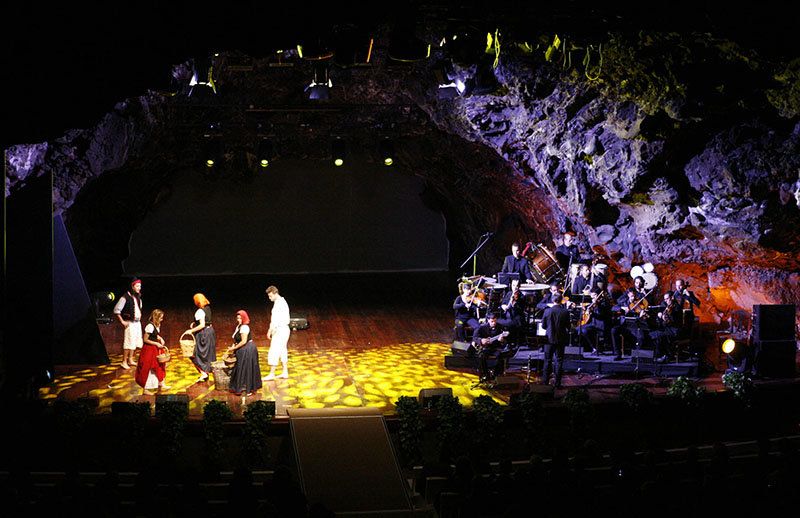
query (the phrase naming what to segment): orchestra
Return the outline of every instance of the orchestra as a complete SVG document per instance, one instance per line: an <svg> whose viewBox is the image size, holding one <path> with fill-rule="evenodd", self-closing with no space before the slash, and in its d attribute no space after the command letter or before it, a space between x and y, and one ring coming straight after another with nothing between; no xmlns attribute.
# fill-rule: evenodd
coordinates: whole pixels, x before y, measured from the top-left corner
<svg viewBox="0 0 800 518"><path fill-rule="evenodd" d="M580 251L574 232L566 232L554 255L545 245L528 242L522 252L516 241L496 277L475 276L462 278L453 307L455 314L455 339L465 341L472 336L472 345L481 357L481 377L489 376L485 360L500 349L504 351L524 345L538 347L547 346L547 334L543 320L546 311L557 305L571 317L568 343L591 355L612 354L614 361L621 361L635 349L652 349L655 362L665 362L673 356L674 342L688 334L695 319L694 309L701 302L682 279L676 280L674 290L667 290L658 298L658 279L650 262L630 270L631 284L619 297L610 290L606 257Z"/></svg>

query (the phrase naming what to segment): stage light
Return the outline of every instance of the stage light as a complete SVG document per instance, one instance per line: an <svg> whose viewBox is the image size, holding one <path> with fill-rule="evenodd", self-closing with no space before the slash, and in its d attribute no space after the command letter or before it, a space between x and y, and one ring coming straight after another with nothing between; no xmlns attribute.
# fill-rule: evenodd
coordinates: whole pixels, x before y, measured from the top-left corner
<svg viewBox="0 0 800 518"><path fill-rule="evenodd" d="M393 165L394 161L394 146L392 140L388 138L383 138L379 143L379 151L380 157L382 161L385 166L389 166Z"/></svg>
<svg viewBox="0 0 800 518"><path fill-rule="evenodd" d="M257 160L261 168L267 168L273 160L273 146L271 140L267 139L262 139L258 141L257 154Z"/></svg>
<svg viewBox="0 0 800 518"><path fill-rule="evenodd" d="M193 59L193 72L189 84L190 87L188 95L189 97L201 95L206 95L209 93L217 94L216 84L213 77L214 73L213 62L210 57L198 57Z"/></svg>
<svg viewBox="0 0 800 518"><path fill-rule="evenodd" d="M111 315L115 299L114 293L109 291L104 291L100 292L94 292L91 296L92 305L94 310L96 319L98 323L107 324L111 323L112 319Z"/></svg>
<svg viewBox="0 0 800 518"><path fill-rule="evenodd" d="M328 71L327 66L319 66L314 68L314 76L312 82L303 90L307 93L310 100L328 100L330 97L330 88L332 88L332 82L328 75Z"/></svg>
<svg viewBox="0 0 800 518"><path fill-rule="evenodd" d="M727 354L731 354L734 350L736 346L736 343L734 339L728 338L723 342L722 347L722 351Z"/></svg>
<svg viewBox="0 0 800 518"><path fill-rule="evenodd" d="M346 149L344 141L338 137L332 140L331 146L333 161L335 166L339 167L345 164L344 163L346 153Z"/></svg>
<svg viewBox="0 0 800 518"><path fill-rule="evenodd" d="M221 142L219 139L212 136L206 136L204 138L202 159L207 169L211 169L220 165L221 161Z"/></svg>

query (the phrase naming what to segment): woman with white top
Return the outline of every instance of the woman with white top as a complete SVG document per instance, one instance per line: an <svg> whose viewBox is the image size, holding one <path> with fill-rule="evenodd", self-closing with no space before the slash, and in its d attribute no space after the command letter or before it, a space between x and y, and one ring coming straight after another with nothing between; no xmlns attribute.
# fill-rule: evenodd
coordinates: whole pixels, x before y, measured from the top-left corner
<svg viewBox="0 0 800 518"><path fill-rule="evenodd" d="M143 345L136 371L135 378L136 382L145 390L145 393L158 389L169 389L170 387L164 383L166 373L165 366L157 360L157 356L166 349L164 339L160 335L160 326L164 317L164 312L159 309L154 309L151 314L147 325L144 330Z"/></svg>
<svg viewBox="0 0 800 518"><path fill-rule="evenodd" d="M194 353L191 359L197 369L200 373L200 377L196 382L206 382L212 369L211 365L216 359L216 335L212 323L212 318L210 305L210 301L202 293L198 293L193 296L194 303L197 309L194 315L194 320L187 332L194 335L195 339L195 346Z"/></svg>
<svg viewBox="0 0 800 518"><path fill-rule="evenodd" d="M228 352L233 352L237 358L232 370L230 380L230 390L237 394L246 393L247 397L262 388L262 383L258 358L258 353L250 327L250 318L246 311L238 310L236 316L237 326L232 337L234 343L228 348Z"/></svg>

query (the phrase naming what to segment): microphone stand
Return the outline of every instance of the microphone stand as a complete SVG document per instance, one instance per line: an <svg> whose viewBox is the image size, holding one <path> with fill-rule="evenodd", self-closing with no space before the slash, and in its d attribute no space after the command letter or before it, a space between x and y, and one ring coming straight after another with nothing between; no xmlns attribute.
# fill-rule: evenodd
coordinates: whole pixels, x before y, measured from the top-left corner
<svg viewBox="0 0 800 518"><path fill-rule="evenodd" d="M466 264L473 258L473 271L472 276L476 275L476 263L477 259L476 255L480 250L490 239L494 233L486 233L480 237L479 243L475 249L465 260L458 268L463 269Z"/></svg>

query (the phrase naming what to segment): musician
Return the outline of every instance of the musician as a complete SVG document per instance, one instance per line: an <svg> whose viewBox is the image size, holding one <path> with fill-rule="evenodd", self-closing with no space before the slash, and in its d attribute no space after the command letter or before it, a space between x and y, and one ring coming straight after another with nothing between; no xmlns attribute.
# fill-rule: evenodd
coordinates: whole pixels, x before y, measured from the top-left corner
<svg viewBox="0 0 800 518"><path fill-rule="evenodd" d="M584 309L582 321L586 322L578 326L578 333L584 346L591 350L593 353L597 354L597 350L595 346L598 334L602 334L604 338L604 343L609 344L611 340L612 317L610 300L607 293L596 286L591 292L592 303Z"/></svg>
<svg viewBox="0 0 800 518"><path fill-rule="evenodd" d="M617 324L612 327L611 334L613 351L615 356L613 361L618 361L622 360L622 339L624 336L627 342L636 344L643 345L647 339L646 330L646 300L637 297L637 291L633 288L629 288L618 302L611 310L621 315Z"/></svg>
<svg viewBox="0 0 800 518"><path fill-rule="evenodd" d="M585 264L582 264L579 269L579 273L574 280L571 293L577 295L588 294L591 289L591 271L589 266Z"/></svg>
<svg viewBox="0 0 800 518"><path fill-rule="evenodd" d="M518 273L520 278L521 279L532 280L532 276L529 265L528 260L521 255L519 243L513 242L511 249L511 255L506 256L503 265L501 269L501 273Z"/></svg>
<svg viewBox="0 0 800 518"><path fill-rule="evenodd" d="M580 252L579 252L577 244L573 243L575 235L571 230L563 234L563 244L556 247L555 255L561 267L564 271L569 272L569 265L579 263L582 261Z"/></svg>
<svg viewBox="0 0 800 518"><path fill-rule="evenodd" d="M662 363L666 361L671 351L673 342L682 334L683 328L683 324L682 320L683 312L677 298L673 293L668 291L663 297L665 309L657 314L657 321L660 328L650 333L650 336L655 345L655 351L656 361Z"/></svg>
<svg viewBox="0 0 800 518"><path fill-rule="evenodd" d="M694 306L700 307L700 302L693 292L688 290L688 283L682 279L677 279L675 282L675 288L673 295L678 306L683 311L682 318L683 325L689 330L693 324L695 319L694 310Z"/></svg>
<svg viewBox="0 0 800 518"><path fill-rule="evenodd" d="M511 282L511 288L504 296L501 302L502 318L498 319L499 324L508 328L516 334L524 325L525 321L526 298L519 289L519 280L513 279Z"/></svg>
<svg viewBox="0 0 800 518"><path fill-rule="evenodd" d="M453 306L455 313L455 332L456 340L463 341L467 341L467 337L465 327L468 327L473 330L477 329L479 325L478 314L478 308L486 304L476 297L473 289L470 284L465 283L461 285L462 292L455 300Z"/></svg>
<svg viewBox="0 0 800 518"><path fill-rule="evenodd" d="M508 330L498 323L498 317L496 313L489 313L486 322L478 327L474 330L472 343L478 351L479 359L479 375L482 380L487 380L500 375L504 372L504 362L505 356L509 353L503 348L507 344ZM493 374L488 367L488 360L495 355L497 360Z"/></svg>
<svg viewBox="0 0 800 518"><path fill-rule="evenodd" d="M648 292L648 291L645 287L645 280L642 276L638 276L634 278L634 288L636 292L636 298L639 299L644 297L648 302L648 304L653 304L652 296L652 292ZM623 295L625 298L627 301L627 296Z"/></svg>
<svg viewBox="0 0 800 518"><path fill-rule="evenodd" d="M547 386L553 362L555 356L555 387L560 388L563 370L563 364L564 350L570 339L571 323L569 311L562 304L562 294L557 294L552 297L553 305L545 310L541 324L547 334L547 342L544 348L544 362L541 383Z"/></svg>

